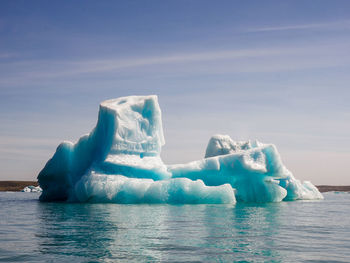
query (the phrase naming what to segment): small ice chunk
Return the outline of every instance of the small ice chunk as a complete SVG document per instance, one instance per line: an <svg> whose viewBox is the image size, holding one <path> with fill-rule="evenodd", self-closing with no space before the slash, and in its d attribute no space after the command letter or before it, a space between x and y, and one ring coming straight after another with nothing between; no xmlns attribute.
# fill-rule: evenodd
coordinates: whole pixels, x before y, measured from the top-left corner
<svg viewBox="0 0 350 263"><path fill-rule="evenodd" d="M21 191L24 192L42 192L42 188L41 190L40 186L36 186L38 187L34 186L30 185L31 186L27 186Z"/></svg>

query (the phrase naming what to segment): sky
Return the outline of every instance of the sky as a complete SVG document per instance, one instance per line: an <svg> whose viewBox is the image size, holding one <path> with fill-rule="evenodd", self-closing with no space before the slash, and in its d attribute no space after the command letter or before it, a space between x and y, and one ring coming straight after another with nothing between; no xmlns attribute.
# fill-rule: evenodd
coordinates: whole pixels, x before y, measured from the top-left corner
<svg viewBox="0 0 350 263"><path fill-rule="evenodd" d="M99 102L120 96L157 94L162 111L163 126L166 143L161 155L166 164L187 162L203 158L208 141L213 134L228 134L235 140L255 139L276 145L286 166L298 179L311 181L316 184L350 185L350 174L347 164L350 158L350 1L297 1L259 1L207 1L203 0L177 1L35 1L1 0L0 5L0 180L34 180L61 141L66 140L77 141L81 135L88 133L96 125Z"/></svg>

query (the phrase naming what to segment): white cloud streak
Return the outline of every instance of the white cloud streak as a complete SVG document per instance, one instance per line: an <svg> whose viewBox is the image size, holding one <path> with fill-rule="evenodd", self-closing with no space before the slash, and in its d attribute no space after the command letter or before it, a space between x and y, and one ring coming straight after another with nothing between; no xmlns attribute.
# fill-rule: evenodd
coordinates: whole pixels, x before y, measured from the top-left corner
<svg viewBox="0 0 350 263"><path fill-rule="evenodd" d="M280 49L246 49L236 50L212 51L197 53L180 53L161 56L134 58L123 58L101 59L96 59L73 61L57 61L52 63L48 63L48 61L38 61L16 62L11 65L18 68L23 67L28 68L35 67L43 73L37 76L39 77L52 77L69 76L78 74L93 73L117 71L119 70L138 67L160 65L179 64L183 63L200 62L223 60L232 60L244 58L253 58L274 56L284 54L298 53L298 49L292 48L286 48ZM28 72L28 75L35 76L39 72L35 71L36 72ZM47 67L47 63L54 69L50 71L50 67ZM62 68L59 71L53 70L57 68Z"/></svg>
<svg viewBox="0 0 350 263"><path fill-rule="evenodd" d="M344 20L342 21L337 21L325 23L316 23L300 24L294 25L274 26L269 26L263 27L251 28L244 31L248 32L264 32L279 31L300 30L324 29L338 29L349 28L350 26L350 21L348 20Z"/></svg>
<svg viewBox="0 0 350 263"><path fill-rule="evenodd" d="M261 48L251 49L238 49L219 51L177 53L160 56L133 58L93 59L70 61L49 61L41 60L6 63L0 64L1 76L0 84L5 85L18 84L46 79L74 77L83 74L95 74L110 73L129 72L136 69L143 71L156 70L158 74L167 70L173 74L186 72L197 73L211 73L262 72L283 71L314 68L320 68L330 66L336 66L348 63L347 55L343 55L345 47L323 44L316 46Z"/></svg>

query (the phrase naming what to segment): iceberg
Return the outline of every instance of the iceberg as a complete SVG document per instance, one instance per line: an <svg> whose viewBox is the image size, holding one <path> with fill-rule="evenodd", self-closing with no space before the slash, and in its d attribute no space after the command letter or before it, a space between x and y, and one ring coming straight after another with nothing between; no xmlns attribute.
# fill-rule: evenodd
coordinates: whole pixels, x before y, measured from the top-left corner
<svg viewBox="0 0 350 263"><path fill-rule="evenodd" d="M55 153L38 175L38 181L42 191L40 201L139 203L160 203L189 204L205 203L222 204L240 202L277 202L289 200L322 199L323 197L316 187L309 182L302 182L294 178L292 174L283 164L275 146L271 144L264 144L257 141L235 142L227 135L215 135L209 140L204 159L185 164L169 165L164 164L160 156L161 148L165 143L162 125L161 112L156 94L149 96L130 96L105 101L100 104L97 125L89 134L82 136L76 144L66 141L61 143L57 148Z"/></svg>

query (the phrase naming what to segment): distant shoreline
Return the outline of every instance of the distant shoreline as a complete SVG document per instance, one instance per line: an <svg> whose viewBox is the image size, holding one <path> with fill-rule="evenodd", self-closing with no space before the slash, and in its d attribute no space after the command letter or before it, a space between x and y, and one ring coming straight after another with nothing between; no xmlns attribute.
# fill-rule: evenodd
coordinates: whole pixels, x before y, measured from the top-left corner
<svg viewBox="0 0 350 263"><path fill-rule="evenodd" d="M317 185L316 187L318 188L320 192L328 192L332 191L341 192L350 192L350 188L349 184L348 186L339 186L323 185Z"/></svg>
<svg viewBox="0 0 350 263"><path fill-rule="evenodd" d="M14 192L22 191L25 187L30 185L34 186L38 186L38 182L36 181L0 181L0 191L16 191ZM319 186L315 186L319 189L320 192L328 192L332 191L345 192L350 192L350 185L346 186L342 186L324 185L317 185Z"/></svg>
<svg viewBox="0 0 350 263"><path fill-rule="evenodd" d="M18 192L23 190L26 186L30 186L30 185L34 186L38 186L38 182L36 181L0 181L0 191L13 191Z"/></svg>

